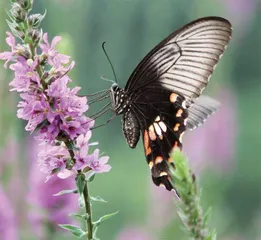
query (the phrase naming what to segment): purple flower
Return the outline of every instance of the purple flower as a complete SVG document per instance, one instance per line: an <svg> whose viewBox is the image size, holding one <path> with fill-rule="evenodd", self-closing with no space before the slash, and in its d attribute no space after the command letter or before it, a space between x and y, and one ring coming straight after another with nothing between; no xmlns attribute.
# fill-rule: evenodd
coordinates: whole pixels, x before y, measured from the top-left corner
<svg viewBox="0 0 261 240"><path fill-rule="evenodd" d="M11 89L11 91L26 92L30 91L30 87L31 88L37 89L40 85L40 79L38 75L35 71L36 67L39 63L37 57L34 61L31 59L26 60L25 58L21 57L20 56L20 60L10 66L10 69L14 71L15 75L15 76L14 80L8 85L15 87Z"/></svg>
<svg viewBox="0 0 261 240"><path fill-rule="evenodd" d="M77 174L79 170L83 170L87 167L95 173L102 173L110 171L111 167L107 164L109 157L105 156L100 157L98 148L91 154L89 152L89 146L97 145L94 143L88 143L91 137L91 133L89 130L86 135L80 135L76 138L75 143L75 150L73 150L75 162L75 164L72 168L68 169L66 168L68 160L72 159L68 150L64 145L58 146L53 146L49 144L44 145L42 150L39 154L39 164L41 171L48 174L47 180L49 180L53 175L57 173L57 176L64 179Z"/></svg>
<svg viewBox="0 0 261 240"><path fill-rule="evenodd" d="M15 37L9 32L7 32L8 37L6 38L6 42L11 48L11 52L6 52L0 53L0 59L2 60L6 60L5 64L4 65L5 68L7 68L7 64L11 61L16 54L15 50L16 40L15 42Z"/></svg>
<svg viewBox="0 0 261 240"><path fill-rule="evenodd" d="M184 141L184 150L187 154L192 166L197 172L205 168L210 167L217 170L219 169L223 171L229 167L233 161L235 156L235 142L237 129L236 112L235 114L236 108L235 101L233 93L225 89L222 89L217 99L222 99L221 105L215 114L208 119L204 125L190 132Z"/></svg>
<svg viewBox="0 0 261 240"><path fill-rule="evenodd" d="M63 77L56 80L48 86L48 90L47 88L46 92L49 97L57 98L61 98L69 94L70 93L70 89L67 86L68 82L70 82L71 81L69 77L67 76L63 76Z"/></svg>
<svg viewBox="0 0 261 240"><path fill-rule="evenodd" d="M54 146L47 144L41 147L43 148L40 152L38 156L38 160L40 168L41 171L48 174L49 176L56 172L60 171L66 168L66 163L70 156L68 151L69 150L62 146Z"/></svg>
<svg viewBox="0 0 261 240"><path fill-rule="evenodd" d="M14 240L18 239L16 222L15 221L14 211L11 205L10 204L10 199L8 199L8 198L1 187L0 185L0 187L0 232L0 239L7 239Z"/></svg>
<svg viewBox="0 0 261 240"><path fill-rule="evenodd" d="M48 59L48 63L56 68L60 68L62 64L66 64L70 62L69 61L70 57L59 53L55 50L55 48L58 42L61 41L62 38L59 36L54 37L54 38L52 41L51 45L49 44L48 39L48 35L46 32L43 36L43 43L39 45L43 53L47 55Z"/></svg>
<svg viewBox="0 0 261 240"><path fill-rule="evenodd" d="M35 95L31 93L24 93L20 95L23 100L18 103L18 107L19 109L17 113L18 118L21 118L25 120L28 120L28 123L25 129L28 131L34 131L38 124L39 124L46 118L48 118L51 113L50 111L50 107L45 95L44 95L40 93L37 95Z"/></svg>
<svg viewBox="0 0 261 240"><path fill-rule="evenodd" d="M96 173L100 173L109 172L111 168L111 166L107 164L109 158L110 157L106 156L99 157L99 149L96 149L92 155L91 156L87 165L88 167L92 169L92 171Z"/></svg>

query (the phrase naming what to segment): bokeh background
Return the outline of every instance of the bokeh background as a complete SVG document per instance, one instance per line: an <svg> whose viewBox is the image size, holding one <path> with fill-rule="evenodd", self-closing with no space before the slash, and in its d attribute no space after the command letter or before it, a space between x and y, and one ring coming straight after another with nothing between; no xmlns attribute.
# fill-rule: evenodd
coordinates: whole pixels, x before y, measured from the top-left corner
<svg viewBox="0 0 261 240"><path fill-rule="evenodd" d="M222 104L219 111L202 127L187 134L184 140L184 149L189 158L190 166L196 174L200 186L203 190L202 197L204 209L212 206L211 225L217 229L219 240L261 240L261 106L261 0L255 0L135 0L36 0L34 11L43 13L47 9L47 16L43 23L43 28L50 36L61 35L64 40L58 45L63 53L71 55L77 64L71 74L74 84L82 87L82 94L90 93L110 87L110 83L100 79L101 74L113 79L112 73L101 47L103 41L107 42L107 50L116 70L121 87L123 87L134 68L147 52L166 36L182 25L199 17L214 15L225 17L230 20L233 26L233 38L224 56L215 71L207 89L208 94L218 99ZM39 148L31 136L24 131L25 123L15 117L18 98L15 93L10 93L8 84L13 76L0 65L0 238L4 240L73 239L73 237L58 229L55 223L67 223L74 220L67 217L68 213L79 210L75 196L55 197L51 196L60 190L72 188L74 184L72 180L64 181L55 178L44 184L45 177L37 168L37 153ZM152 185L141 142L134 151L128 147L122 134L120 117L108 125L93 132L93 141L99 141L101 151L109 155L112 169L109 173L98 176L90 186L93 195L99 195L108 201L107 205L96 203L93 208L96 219L102 215L119 210L118 215L103 224L99 230L99 238L107 240L157 240L188 239L180 229L181 225L172 199L173 195ZM6 50L5 33L7 29L5 9L9 8L8 0L0 0L0 51ZM95 112L101 105L91 106L91 112ZM105 116L98 123L105 121L109 116Z"/></svg>

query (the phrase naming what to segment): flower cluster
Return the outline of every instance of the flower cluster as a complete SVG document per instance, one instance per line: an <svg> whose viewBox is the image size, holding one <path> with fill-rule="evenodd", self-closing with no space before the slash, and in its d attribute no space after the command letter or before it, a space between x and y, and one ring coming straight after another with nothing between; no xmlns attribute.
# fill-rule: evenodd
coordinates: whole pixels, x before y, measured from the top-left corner
<svg viewBox="0 0 261 240"><path fill-rule="evenodd" d="M13 22L9 24L13 33L7 32L6 42L11 47L11 51L0 53L0 59L5 60L5 67L6 69L11 61L12 63L9 67L14 73L14 80L10 83L11 91L18 91L22 100L18 104L18 109L17 116L27 121L26 130L30 132L37 132L36 138L42 141L45 145L39 155L39 163L42 171L46 173L50 176L57 173L59 177L64 178L83 170L86 172L90 170L96 173L106 172L110 170L110 166L106 164L109 157L100 157L98 148L92 153L89 152L89 147L95 144L90 144L91 130L94 124L93 120L83 115L88 109L87 98L78 96L80 87L69 88L68 85L71 81L68 75L69 71L74 67L74 62L70 63L70 57L57 52L56 47L57 43L61 40L61 37L56 37L49 43L47 33L42 34L42 30L38 29L39 22L43 19L43 15L37 14L25 16L28 11L28 6L32 3L26 0L13 3L10 16ZM21 39L24 44L17 44L15 36ZM23 21L23 26L19 23Z"/></svg>

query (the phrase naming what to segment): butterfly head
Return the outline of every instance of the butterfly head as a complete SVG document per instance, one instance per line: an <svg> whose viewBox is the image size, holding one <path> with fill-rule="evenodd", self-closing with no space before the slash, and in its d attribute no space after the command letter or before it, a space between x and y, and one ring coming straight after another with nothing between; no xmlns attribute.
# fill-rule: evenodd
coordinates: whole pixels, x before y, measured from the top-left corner
<svg viewBox="0 0 261 240"><path fill-rule="evenodd" d="M129 104L128 96L127 95L123 89L118 86L118 84L114 83L111 87L110 95L111 97L113 108L116 114L119 115L123 113L127 108Z"/></svg>

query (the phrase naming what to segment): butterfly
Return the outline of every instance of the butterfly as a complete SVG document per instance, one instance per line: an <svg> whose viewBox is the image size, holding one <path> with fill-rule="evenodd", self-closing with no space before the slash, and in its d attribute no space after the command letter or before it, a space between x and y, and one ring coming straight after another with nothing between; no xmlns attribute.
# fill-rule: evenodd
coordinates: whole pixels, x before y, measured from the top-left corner
<svg viewBox="0 0 261 240"><path fill-rule="evenodd" d="M153 182L158 186L162 186L171 191L173 188L169 174L169 164L175 165L169 155L172 150L176 148L182 149L182 137L185 131L194 129L203 123L218 108L218 102L209 97L200 95L206 86L215 67L222 55L232 35L232 28L229 21L220 17L205 17L189 23L171 34L150 51L137 66L128 80L124 89L119 87L115 82L110 89L110 94L113 110L117 116L123 114L122 121L123 132L128 144L131 148L135 148L141 136L143 140L144 150L147 162L150 168Z"/></svg>

